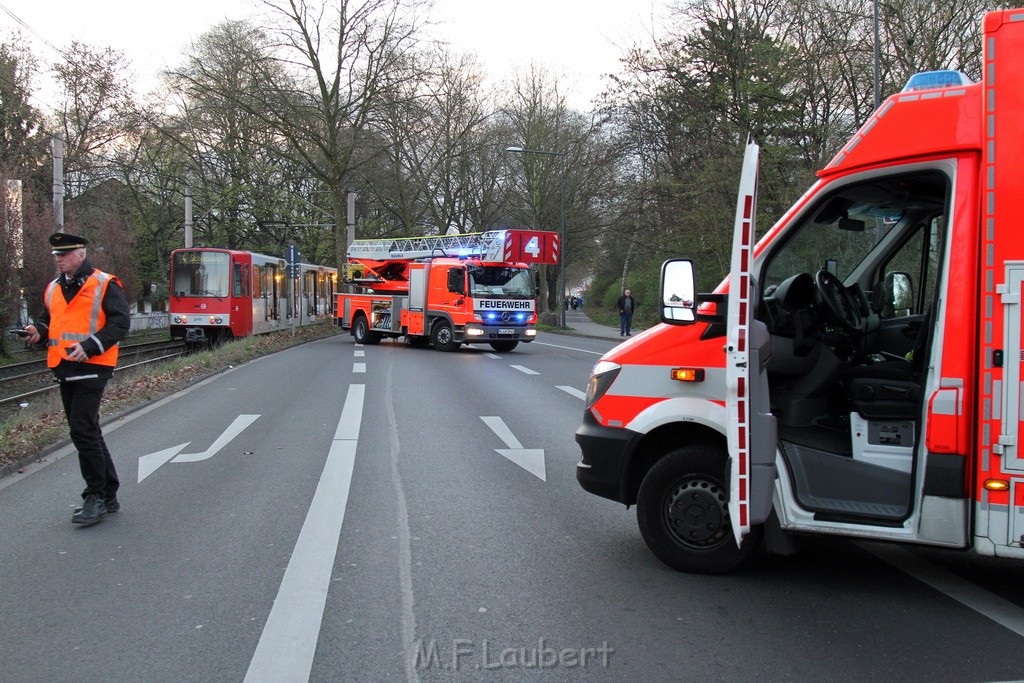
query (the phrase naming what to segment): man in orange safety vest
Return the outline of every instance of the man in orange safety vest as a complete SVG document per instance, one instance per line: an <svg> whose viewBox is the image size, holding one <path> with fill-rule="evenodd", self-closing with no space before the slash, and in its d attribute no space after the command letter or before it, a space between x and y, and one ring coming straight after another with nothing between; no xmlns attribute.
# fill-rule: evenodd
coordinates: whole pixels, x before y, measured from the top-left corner
<svg viewBox="0 0 1024 683"><path fill-rule="evenodd" d="M58 231L49 237L52 252L61 275L48 285L44 297L45 307L34 324L25 327L30 344L45 341L47 345L47 363L59 382L63 406L69 425L71 438L78 452L80 467L86 486L82 494L84 504L74 512L72 523L89 527L101 521L111 512L121 509L117 497L119 480L100 428L99 409L106 383L112 375L118 356L118 342L126 336L130 327L130 311L121 285L117 278L94 268L86 257L86 238Z"/></svg>

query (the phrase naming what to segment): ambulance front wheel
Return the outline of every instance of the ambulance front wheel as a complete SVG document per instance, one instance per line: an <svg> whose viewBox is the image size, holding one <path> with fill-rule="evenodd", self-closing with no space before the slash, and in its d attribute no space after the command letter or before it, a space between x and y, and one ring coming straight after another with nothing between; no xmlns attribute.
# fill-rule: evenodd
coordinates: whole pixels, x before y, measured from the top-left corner
<svg viewBox="0 0 1024 683"><path fill-rule="evenodd" d="M455 340L453 330L450 324L444 320L435 324L432 329L431 336L431 342L435 349L442 351L453 351L459 348L461 344Z"/></svg>
<svg viewBox="0 0 1024 683"><path fill-rule="evenodd" d="M719 574L731 571L749 559L757 551L763 532L761 527L752 528L739 548L735 543L728 510L729 488L724 484L726 455L722 449L706 445L689 445L673 450L650 469L640 485L637 502L637 519L643 538L655 555L667 565L681 571L706 574Z"/></svg>

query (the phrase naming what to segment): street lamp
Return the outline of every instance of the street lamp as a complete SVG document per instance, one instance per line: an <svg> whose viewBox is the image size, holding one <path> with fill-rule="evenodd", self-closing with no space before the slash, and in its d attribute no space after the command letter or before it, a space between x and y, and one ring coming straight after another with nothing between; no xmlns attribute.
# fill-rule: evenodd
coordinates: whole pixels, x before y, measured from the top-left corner
<svg viewBox="0 0 1024 683"><path fill-rule="evenodd" d="M566 242L565 231L565 207L564 203L566 168L564 152L527 149L516 146L508 146L505 151L510 153L548 155L560 157L560 223L559 232L560 238L559 261L559 276L561 292L559 299L561 328L566 328L566 290L565 267Z"/></svg>

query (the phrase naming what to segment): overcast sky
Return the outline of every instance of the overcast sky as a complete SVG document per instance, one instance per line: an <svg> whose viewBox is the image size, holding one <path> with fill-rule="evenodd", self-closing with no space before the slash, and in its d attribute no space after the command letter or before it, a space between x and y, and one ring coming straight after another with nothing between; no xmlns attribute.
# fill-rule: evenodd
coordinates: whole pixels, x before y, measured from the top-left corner
<svg viewBox="0 0 1024 683"><path fill-rule="evenodd" d="M495 83L534 62L548 68L573 90L572 105L583 109L601 90L601 74L619 71L618 59L625 47L647 39L652 23L652 8L663 6L663 0L435 0L434 18L438 38L447 39L458 51L475 53ZM254 13L251 0L174 0L170 2L148 2L144 0L0 0L0 35L6 37L11 29L18 29L36 45L35 54L48 63L60 57L47 43L61 49L74 39L98 47L110 46L124 51L132 62L142 87L153 87L158 70L175 65L190 43L209 28L226 19L242 19ZM20 25L13 15L28 27Z"/></svg>

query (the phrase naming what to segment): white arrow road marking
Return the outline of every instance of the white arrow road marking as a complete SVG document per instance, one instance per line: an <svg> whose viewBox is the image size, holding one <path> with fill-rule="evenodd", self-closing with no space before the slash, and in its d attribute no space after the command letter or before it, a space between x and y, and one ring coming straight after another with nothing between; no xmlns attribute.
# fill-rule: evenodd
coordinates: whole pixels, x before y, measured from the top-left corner
<svg viewBox="0 0 1024 683"><path fill-rule="evenodd" d="M232 423L214 442L208 450L202 453L194 454L178 454L192 442L187 442L161 451L141 456L138 463L138 482L142 481L168 461L179 462L193 462L205 460L214 455L257 419L260 415L240 415Z"/></svg>
<svg viewBox="0 0 1024 683"><path fill-rule="evenodd" d="M501 455L524 469L540 479L546 481L545 455L543 449L524 449L523 447L500 417L492 416L480 416L487 426L507 445L508 449L494 449Z"/></svg>
<svg viewBox="0 0 1024 683"><path fill-rule="evenodd" d="M183 449L188 446L189 442L157 452L139 457L138 468L138 482L142 481L157 469L180 452Z"/></svg>
<svg viewBox="0 0 1024 683"><path fill-rule="evenodd" d="M519 365L511 365L511 367L525 374L530 375L538 375L539 373L523 366Z"/></svg>
<svg viewBox="0 0 1024 683"><path fill-rule="evenodd" d="M555 387L569 394L582 400L586 400L586 393L575 388L570 386L557 386Z"/></svg>
<svg viewBox="0 0 1024 683"><path fill-rule="evenodd" d="M239 415L229 426L214 442L205 452L196 454L181 454L174 458L172 462L195 462L209 459L224 447L246 428L252 424L260 415Z"/></svg>

